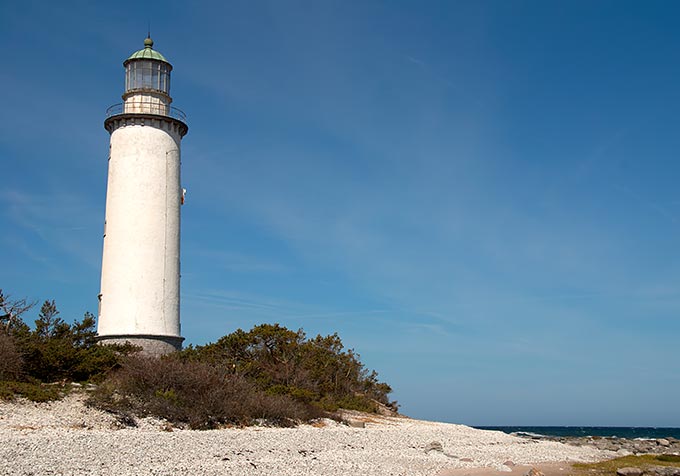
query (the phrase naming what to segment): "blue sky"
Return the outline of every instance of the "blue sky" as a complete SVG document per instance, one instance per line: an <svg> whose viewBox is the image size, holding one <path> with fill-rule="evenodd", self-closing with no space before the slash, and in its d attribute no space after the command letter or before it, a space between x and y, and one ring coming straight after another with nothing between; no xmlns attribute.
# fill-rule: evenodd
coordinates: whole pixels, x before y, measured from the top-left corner
<svg viewBox="0 0 680 476"><path fill-rule="evenodd" d="M17 298L55 299L66 320L97 311L109 137L103 126L105 108L120 101L124 81L122 60L142 46L149 19L155 45L173 64L173 104L187 112L190 130L183 143L183 186L189 190L182 218L182 328L188 343L203 344L237 329L271 321L315 335L337 332L394 390L394 396L409 416L478 425L621 425L680 426L680 187L680 112L680 4L668 1L460 1L56 2L0 2L0 41L4 45L0 84L0 200L0 288Z"/></svg>

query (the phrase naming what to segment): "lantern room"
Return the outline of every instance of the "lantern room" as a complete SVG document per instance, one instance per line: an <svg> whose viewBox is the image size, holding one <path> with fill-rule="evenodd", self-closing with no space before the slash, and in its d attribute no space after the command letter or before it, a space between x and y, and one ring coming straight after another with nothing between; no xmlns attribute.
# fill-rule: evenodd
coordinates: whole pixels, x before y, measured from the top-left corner
<svg viewBox="0 0 680 476"><path fill-rule="evenodd" d="M153 49L153 40L148 36L144 41L144 48L132 54L123 64L125 68L125 91L122 97L124 101L122 108L122 114L148 114L168 116L172 116L173 108L169 107L172 101L170 94L170 79L172 66L161 53ZM115 113L120 113L116 109Z"/></svg>
<svg viewBox="0 0 680 476"><path fill-rule="evenodd" d="M134 53L123 63L126 70L126 79L125 90L126 94L138 91L151 91L163 93L169 96L170 90L170 78L172 67L162 54L157 51L153 50L153 40L148 36L144 41L145 48Z"/></svg>

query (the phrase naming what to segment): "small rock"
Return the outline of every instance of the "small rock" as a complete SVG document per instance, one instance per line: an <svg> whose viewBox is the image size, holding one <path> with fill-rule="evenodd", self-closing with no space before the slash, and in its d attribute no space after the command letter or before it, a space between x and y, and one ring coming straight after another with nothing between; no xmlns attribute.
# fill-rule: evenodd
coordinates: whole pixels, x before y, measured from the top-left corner
<svg viewBox="0 0 680 476"><path fill-rule="evenodd" d="M641 476L643 472L644 471L640 468L630 467L626 467L622 468L618 468L616 472L617 476Z"/></svg>
<svg viewBox="0 0 680 476"><path fill-rule="evenodd" d="M347 422L350 427L359 428L365 428L365 422L357 420L350 420Z"/></svg>
<svg viewBox="0 0 680 476"><path fill-rule="evenodd" d="M543 472L534 467L533 467L523 476L545 476Z"/></svg>
<svg viewBox="0 0 680 476"><path fill-rule="evenodd" d="M430 451L434 451L443 452L443 447L441 443L436 441L429 443L425 448L425 453L429 453Z"/></svg>
<svg viewBox="0 0 680 476"><path fill-rule="evenodd" d="M680 476L680 467L660 466L655 466L650 468L645 469L644 474L652 476Z"/></svg>
<svg viewBox="0 0 680 476"><path fill-rule="evenodd" d="M503 463L504 466L513 467L515 466L515 463L513 461L509 460L508 460Z"/></svg>
<svg viewBox="0 0 680 476"><path fill-rule="evenodd" d="M656 440L656 443L661 446L668 447L670 446L670 441L664 438L662 438Z"/></svg>
<svg viewBox="0 0 680 476"><path fill-rule="evenodd" d="M473 462L474 460L470 458L461 458L460 461L463 462Z"/></svg>

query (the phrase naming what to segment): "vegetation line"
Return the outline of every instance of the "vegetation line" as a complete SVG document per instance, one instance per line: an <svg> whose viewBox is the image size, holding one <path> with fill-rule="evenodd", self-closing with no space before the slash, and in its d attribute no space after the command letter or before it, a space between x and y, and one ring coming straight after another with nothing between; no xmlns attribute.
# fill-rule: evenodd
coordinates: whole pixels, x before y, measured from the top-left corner
<svg viewBox="0 0 680 476"><path fill-rule="evenodd" d="M133 345L97 345L94 316L89 313L70 324L61 319L54 301L44 301L33 328L25 323L22 316L35 306L24 299L14 300L0 292L0 399L11 399L18 395L36 401L45 401L62 397L68 382L84 382L98 384L88 399L88 404L119 414L122 421L133 423L136 416L155 416L176 424L198 429L216 428L228 424L247 425L260 422L281 425L290 425L324 416L342 408L370 412L397 411L397 403L389 400L390 386L378 380L377 372L367 370L360 361L360 356L351 349L345 349L338 334L308 338L302 329L293 331L277 324L261 324L246 332L240 329L204 346L193 346L161 358L144 357ZM61 381L62 387L47 384Z"/></svg>

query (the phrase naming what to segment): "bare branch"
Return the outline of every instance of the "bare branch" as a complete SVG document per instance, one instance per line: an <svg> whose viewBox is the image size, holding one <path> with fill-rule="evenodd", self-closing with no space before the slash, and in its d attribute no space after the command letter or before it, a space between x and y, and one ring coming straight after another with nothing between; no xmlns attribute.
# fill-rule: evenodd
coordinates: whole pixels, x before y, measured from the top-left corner
<svg viewBox="0 0 680 476"><path fill-rule="evenodd" d="M0 325L6 333L15 325L22 320L21 316L36 305L36 301L30 302L25 298L14 300L8 295L4 295L2 289L0 289Z"/></svg>

